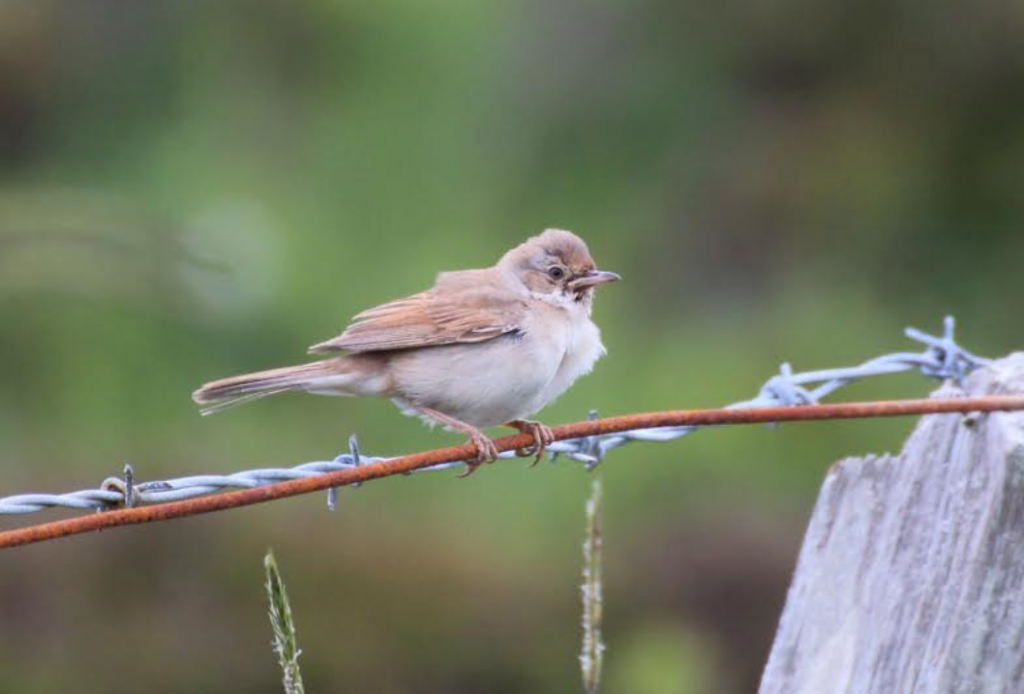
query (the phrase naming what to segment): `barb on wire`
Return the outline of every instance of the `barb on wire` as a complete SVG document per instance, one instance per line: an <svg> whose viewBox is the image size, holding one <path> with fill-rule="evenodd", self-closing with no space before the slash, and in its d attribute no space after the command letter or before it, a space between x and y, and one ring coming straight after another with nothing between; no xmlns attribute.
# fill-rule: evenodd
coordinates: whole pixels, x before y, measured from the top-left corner
<svg viewBox="0 0 1024 694"><path fill-rule="evenodd" d="M0 498L0 515L27 514L54 508L103 511L112 509L186 500L235 489L249 489L285 481L310 478L394 459L362 455L354 434L349 441L349 451L329 461L315 461L288 468L263 468L222 475L216 474L191 476L162 481L138 482L130 465L126 466L124 478L109 478L98 488L62 494L25 494ZM782 364L779 373L768 380L753 399L728 405L727 410L739 410L817 404L820 399L855 381L872 377L916 370L928 377L961 382L972 371L992 362L965 350L954 340L955 322L952 316L945 318L943 334L937 337L910 327L905 334L926 347L922 352L902 352L882 356L852 367L794 373L789 363ZM702 427L686 425L633 429L616 433L595 434L557 441L546 446L553 459L561 455L582 463L589 469L597 467L610 451L633 442L666 442L688 435ZM463 462L443 462L416 471L438 470L461 466ZM337 487L328 489L328 507L333 509L337 496ZM501 453L502 458L514 457L515 451ZM596 418L596 412L591 412L590 419Z"/></svg>

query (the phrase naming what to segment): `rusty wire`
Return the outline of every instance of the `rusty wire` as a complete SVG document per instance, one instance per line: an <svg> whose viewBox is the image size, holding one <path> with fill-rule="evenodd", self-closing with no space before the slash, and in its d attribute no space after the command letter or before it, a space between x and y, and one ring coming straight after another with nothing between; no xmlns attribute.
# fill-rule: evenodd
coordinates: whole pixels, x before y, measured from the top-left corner
<svg viewBox="0 0 1024 694"><path fill-rule="evenodd" d="M166 520L230 509L411 472L444 463L466 460L477 452L471 443L398 457L309 477L188 500L127 508L17 529L0 533L0 549L34 543L114 527ZM636 429L676 426L707 426L835 419L850 419L948 413L975 413L1024 410L1024 396L984 396L883 401L745 409L681 410L634 414L602 419L595 419L551 428L556 440L612 434ZM533 445L532 434L520 434L497 439L493 442L499 451L514 451Z"/></svg>
<svg viewBox="0 0 1024 694"><path fill-rule="evenodd" d="M563 454L593 467L610 450L634 441L667 441L689 434L703 426L824 419L893 416L947 412L979 412L1024 408L1024 398L959 398L817 405L817 399L861 378L917 369L927 376L961 381L969 372L991 362L968 352L955 343L953 318L949 317L941 338L908 328L907 335L925 345L924 352L889 354L852 367L794 374L787 364L764 385L756 398L721 409L658 412L582 422L554 428L556 442L548 448L555 455ZM161 520L226 509L326 489L332 509L337 488L395 474L452 467L476 453L471 445L451 447L395 458L363 457L353 436L349 452L331 461L320 461L287 468L252 470L230 475L200 475L165 481L137 483L129 466L123 479L110 477L99 489L57 495L31 494L0 498L0 515L33 512L53 507L112 510L102 514L70 519L0 533L0 549L108 527ZM533 442L529 434L501 438L495 442L505 458ZM221 492L232 487L241 491Z"/></svg>

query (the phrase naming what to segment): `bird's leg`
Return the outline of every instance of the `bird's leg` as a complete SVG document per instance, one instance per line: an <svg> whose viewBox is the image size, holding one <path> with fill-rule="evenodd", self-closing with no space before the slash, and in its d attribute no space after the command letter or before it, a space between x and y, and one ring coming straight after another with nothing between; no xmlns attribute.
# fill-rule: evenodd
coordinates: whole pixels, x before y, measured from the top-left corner
<svg viewBox="0 0 1024 694"><path fill-rule="evenodd" d="M532 447L517 450L516 455L521 457L536 456L531 467L536 465L541 459L547 446L554 442L554 434L550 428L538 421L517 419L504 424L503 426L514 428L523 433L528 433L534 437L535 443Z"/></svg>
<svg viewBox="0 0 1024 694"><path fill-rule="evenodd" d="M465 477L476 471L481 464L492 462L498 458L498 452L492 440L488 438L485 434L475 427L431 408L419 406L416 409L423 414L443 424L467 435L476 448L477 452L475 459L465 461L468 469L461 477Z"/></svg>

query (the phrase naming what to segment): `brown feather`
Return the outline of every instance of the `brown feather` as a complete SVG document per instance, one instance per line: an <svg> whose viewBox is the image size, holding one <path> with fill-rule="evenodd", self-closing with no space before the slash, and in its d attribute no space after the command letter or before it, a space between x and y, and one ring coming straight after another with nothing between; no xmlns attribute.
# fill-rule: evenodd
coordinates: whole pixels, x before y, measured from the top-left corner
<svg viewBox="0 0 1024 694"><path fill-rule="evenodd" d="M192 398L198 404L212 403L224 399L264 392L294 389L313 378L329 373L328 362L316 362L312 363L273 369L220 379L207 383L193 393Z"/></svg>
<svg viewBox="0 0 1024 694"><path fill-rule="evenodd" d="M357 315L350 326L339 337L311 346L310 353L320 353L343 350L363 352L404 349L460 343L482 342L520 329L526 305L521 298L509 298L510 292L490 279L492 275L472 270L442 274L438 279L438 284L431 290L393 301L367 310Z"/></svg>

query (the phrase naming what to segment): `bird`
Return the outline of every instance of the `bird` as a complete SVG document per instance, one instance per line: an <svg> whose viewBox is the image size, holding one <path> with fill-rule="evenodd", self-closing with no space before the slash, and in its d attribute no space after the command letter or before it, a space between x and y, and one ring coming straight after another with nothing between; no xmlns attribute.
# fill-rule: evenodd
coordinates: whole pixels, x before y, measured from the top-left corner
<svg viewBox="0 0 1024 694"><path fill-rule="evenodd" d="M534 445L516 453L535 456L534 465L554 438L549 427L530 418L566 391L606 353L598 327L591 318L596 287L622 278L616 273L598 269L585 243L577 234L561 229L547 229L506 252L493 267L439 273L433 288L359 312L340 336L311 346L308 353L327 356L317 361L236 376L208 382L191 395L206 415L263 397L293 391L336 396L374 396L390 398L402 412L468 436L477 454L466 462L466 476L499 456L494 443L480 430L500 424L533 435Z"/></svg>

